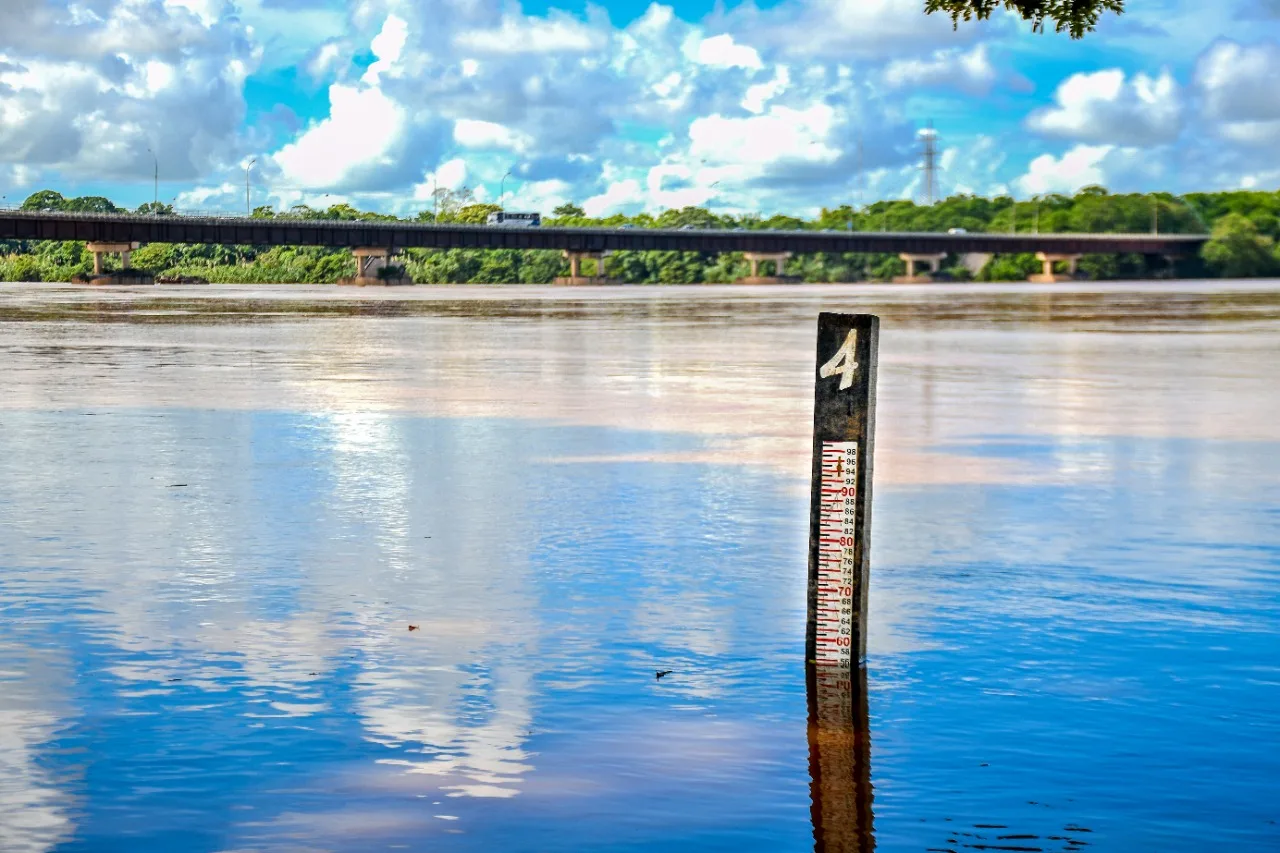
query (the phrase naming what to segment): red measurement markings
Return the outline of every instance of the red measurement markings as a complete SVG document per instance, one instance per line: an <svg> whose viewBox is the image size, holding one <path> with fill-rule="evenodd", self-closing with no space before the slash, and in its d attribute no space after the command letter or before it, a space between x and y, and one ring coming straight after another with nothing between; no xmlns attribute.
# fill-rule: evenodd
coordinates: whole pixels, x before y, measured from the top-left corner
<svg viewBox="0 0 1280 853"><path fill-rule="evenodd" d="M855 539L853 535L856 492L857 448L854 442L824 442L822 450L818 544L819 556L816 611L817 662L845 664L851 660L853 635L852 616L853 579L852 570Z"/></svg>

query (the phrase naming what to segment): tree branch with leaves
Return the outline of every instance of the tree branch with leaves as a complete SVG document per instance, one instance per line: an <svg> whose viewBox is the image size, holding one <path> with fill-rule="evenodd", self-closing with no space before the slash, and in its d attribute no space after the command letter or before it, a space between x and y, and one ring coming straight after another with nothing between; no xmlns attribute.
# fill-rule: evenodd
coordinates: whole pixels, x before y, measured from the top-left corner
<svg viewBox="0 0 1280 853"><path fill-rule="evenodd" d="M1124 0L925 0L925 10L927 14L941 13L950 15L957 28L961 21L986 20L1001 7L1019 14L1025 20L1032 22L1034 31L1043 32L1047 24L1051 24L1057 33L1067 32L1075 40L1094 30L1103 12L1124 13Z"/></svg>

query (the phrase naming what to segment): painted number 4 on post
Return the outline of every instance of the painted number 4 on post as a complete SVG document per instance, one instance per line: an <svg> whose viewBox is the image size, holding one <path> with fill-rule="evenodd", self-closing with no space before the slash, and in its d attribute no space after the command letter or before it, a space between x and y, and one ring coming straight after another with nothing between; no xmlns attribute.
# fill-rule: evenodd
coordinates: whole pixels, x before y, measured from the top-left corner
<svg viewBox="0 0 1280 853"><path fill-rule="evenodd" d="M838 389L845 390L851 388L858 365L854 359L856 348L856 330L850 330L843 345L829 361L820 367L819 374L821 378L829 378L838 374L842 378Z"/></svg>

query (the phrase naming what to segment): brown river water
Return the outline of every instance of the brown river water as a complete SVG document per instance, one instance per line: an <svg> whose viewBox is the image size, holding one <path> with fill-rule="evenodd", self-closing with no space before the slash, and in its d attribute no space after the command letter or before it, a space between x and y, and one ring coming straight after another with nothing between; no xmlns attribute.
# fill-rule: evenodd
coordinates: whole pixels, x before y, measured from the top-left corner
<svg viewBox="0 0 1280 853"><path fill-rule="evenodd" d="M1280 849L1280 720L1280 282L1260 281L1015 285L542 288L513 286L350 288L302 286L0 287L0 849L17 851L182 850L954 850ZM806 737L802 650L815 327L820 310L881 316L869 665L870 777L842 794L873 822L844 837L822 822Z"/></svg>

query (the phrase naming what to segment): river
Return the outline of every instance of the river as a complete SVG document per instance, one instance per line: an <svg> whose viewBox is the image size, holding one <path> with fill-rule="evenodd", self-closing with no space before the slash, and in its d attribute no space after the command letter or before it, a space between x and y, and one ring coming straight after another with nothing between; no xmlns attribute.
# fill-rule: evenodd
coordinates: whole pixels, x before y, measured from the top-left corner
<svg viewBox="0 0 1280 853"><path fill-rule="evenodd" d="M0 848L6 851L723 850L1260 850L1280 847L1280 532L1280 282L1138 284L711 287L134 287L0 286ZM867 679L868 737L855 738L870 778L823 776L807 731L803 651L814 331L819 310L875 313L882 317Z"/></svg>

